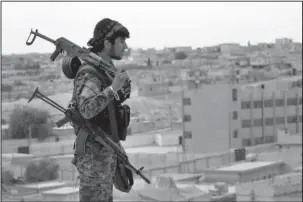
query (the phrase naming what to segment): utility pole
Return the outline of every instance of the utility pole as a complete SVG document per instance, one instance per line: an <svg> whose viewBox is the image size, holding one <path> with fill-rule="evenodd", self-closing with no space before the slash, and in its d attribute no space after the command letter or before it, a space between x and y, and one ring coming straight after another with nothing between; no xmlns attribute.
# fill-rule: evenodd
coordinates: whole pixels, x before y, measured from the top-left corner
<svg viewBox="0 0 303 202"><path fill-rule="evenodd" d="M170 129L172 132L172 126L173 128L172 123L172 113L171 104L169 104L169 108L170 118Z"/></svg>
<svg viewBox="0 0 303 202"><path fill-rule="evenodd" d="M32 124L30 124L28 130L29 131L28 135L29 139L29 147L28 145L29 149L29 153L31 153L30 150L31 150L32 138Z"/></svg>

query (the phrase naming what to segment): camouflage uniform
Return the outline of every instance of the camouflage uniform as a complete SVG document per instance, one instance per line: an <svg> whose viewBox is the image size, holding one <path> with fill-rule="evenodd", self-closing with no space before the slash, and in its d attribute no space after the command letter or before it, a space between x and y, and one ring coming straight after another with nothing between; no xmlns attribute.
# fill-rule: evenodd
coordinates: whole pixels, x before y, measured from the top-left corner
<svg viewBox="0 0 303 202"><path fill-rule="evenodd" d="M113 183L117 162L117 155L103 146L100 146L100 152L97 154L93 152L90 148L86 146L86 152L84 156L79 156L75 155L75 165L79 173L80 183L80 201L86 202L91 201L113 201ZM85 74L80 74L75 82L74 97L76 101L76 107L85 119L91 119L97 115L105 109L110 101L114 99L114 96L111 90L103 84L101 82L97 77L90 73L83 73ZM79 129L76 125L75 128L75 132L77 133Z"/></svg>

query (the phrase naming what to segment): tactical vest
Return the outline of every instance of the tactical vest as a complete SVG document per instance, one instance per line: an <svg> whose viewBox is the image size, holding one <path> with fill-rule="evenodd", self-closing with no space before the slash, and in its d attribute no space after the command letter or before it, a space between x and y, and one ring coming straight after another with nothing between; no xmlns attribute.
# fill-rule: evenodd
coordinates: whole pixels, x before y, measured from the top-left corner
<svg viewBox="0 0 303 202"><path fill-rule="evenodd" d="M127 127L129 126L130 118L130 109L128 105L121 105L121 104L125 99L129 98L129 95L125 96L121 91L117 91L120 98L119 102L115 99L110 102L113 102L116 121L115 121L117 125L119 140L125 141L126 140L127 132ZM103 131L110 135L112 134L111 128L111 124L109 114L109 107L106 107L105 109L96 116L90 120L92 123L98 125L101 129L102 127ZM76 81L76 79L80 74L87 73L85 72L91 73L98 77L102 82L101 83L101 90L103 90L110 85L110 81L108 77L102 72L95 68L89 65L85 64L83 64L80 68L75 77L74 81ZM73 97L75 96L75 92L74 91Z"/></svg>

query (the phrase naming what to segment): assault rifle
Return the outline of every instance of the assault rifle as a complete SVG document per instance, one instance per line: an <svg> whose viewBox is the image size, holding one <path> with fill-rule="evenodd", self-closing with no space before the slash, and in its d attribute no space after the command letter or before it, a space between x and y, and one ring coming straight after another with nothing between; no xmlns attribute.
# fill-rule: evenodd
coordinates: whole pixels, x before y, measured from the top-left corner
<svg viewBox="0 0 303 202"><path fill-rule="evenodd" d="M115 75L117 71L117 69L112 65L103 60L102 58L88 49L84 47L82 47L82 48L74 43L63 37L61 37L56 40L54 40L38 32L37 28L36 31L31 30L30 34L26 42L28 46L33 44L37 36L49 42L53 43L56 47L55 51L52 54L50 58L51 61L55 61L55 60L59 54L65 52L68 56L73 57L77 57L84 61L93 65L96 66L100 67L113 75L110 76L111 81ZM34 36L30 42L29 40L32 34Z"/></svg>
<svg viewBox="0 0 303 202"><path fill-rule="evenodd" d="M114 151L117 155L119 159L123 162L126 167L130 169L133 173L135 173L141 177L146 183L150 184L150 180L140 172L145 168L143 167L137 169L133 166L130 163L127 156L121 150L105 133L100 127L93 127L91 123L89 121L85 120L82 116L78 111L71 108L66 109L61 106L49 98L44 95L36 88L32 96L28 101L28 103L31 102L34 97L36 97L42 100L53 107L57 109L65 114L65 117L57 122L56 123L57 127L60 127L66 123L70 121L76 124L84 130L98 142L110 150Z"/></svg>

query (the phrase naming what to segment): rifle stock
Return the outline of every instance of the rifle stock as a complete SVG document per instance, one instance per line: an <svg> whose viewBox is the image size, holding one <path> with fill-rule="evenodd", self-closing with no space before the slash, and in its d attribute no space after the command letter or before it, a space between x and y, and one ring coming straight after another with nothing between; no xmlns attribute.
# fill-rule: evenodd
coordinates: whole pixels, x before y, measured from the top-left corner
<svg viewBox="0 0 303 202"><path fill-rule="evenodd" d="M135 167L131 165L126 154L124 154L121 150L105 133L100 127L92 127L92 126L89 121L85 120L82 116L77 110L69 109L65 109L61 106L49 98L44 95L36 88L36 89L31 97L28 101L29 102L35 97L36 97L51 105L52 106L65 114L65 117L57 122L57 126L59 127L63 125L68 122L72 122L76 124L84 130L89 134L93 136L95 140L103 145L107 148L115 152L120 160L133 172L140 176L146 183L150 184L150 180L145 176L142 173L143 167L139 168L141 169L136 169Z"/></svg>

